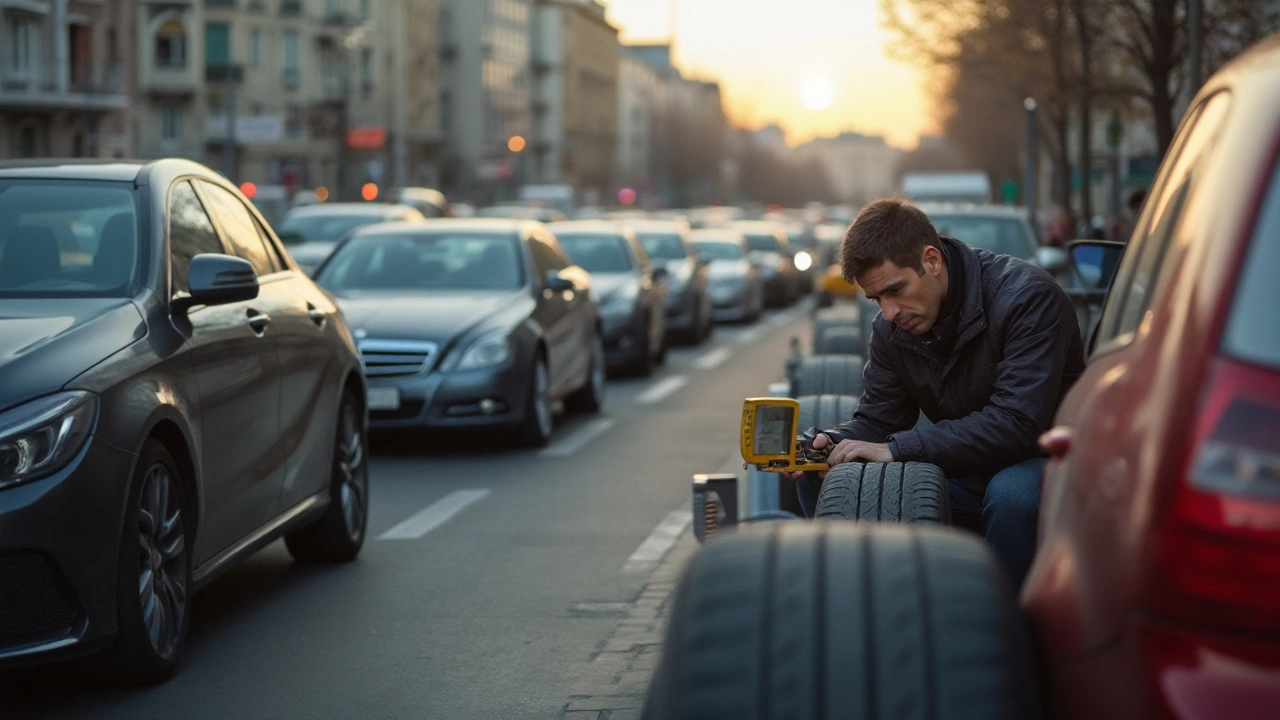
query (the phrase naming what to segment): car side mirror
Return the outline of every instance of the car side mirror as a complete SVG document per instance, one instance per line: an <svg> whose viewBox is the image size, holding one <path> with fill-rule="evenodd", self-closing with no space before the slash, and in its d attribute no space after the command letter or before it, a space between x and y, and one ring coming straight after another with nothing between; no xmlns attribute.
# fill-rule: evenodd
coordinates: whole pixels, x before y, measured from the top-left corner
<svg viewBox="0 0 1280 720"><path fill-rule="evenodd" d="M667 268L663 267L655 267L650 271L654 280L666 280L669 275Z"/></svg>
<svg viewBox="0 0 1280 720"><path fill-rule="evenodd" d="M1075 271L1079 280L1086 289L1104 291L1109 289L1124 251L1125 245L1119 242L1099 241L1078 241L1067 246L1071 266Z"/></svg>
<svg viewBox="0 0 1280 720"><path fill-rule="evenodd" d="M1047 272L1053 275L1059 274L1066 270L1069 266L1070 260L1068 255L1064 249L1057 247L1045 246L1037 248L1036 253L1036 260L1038 265Z"/></svg>
<svg viewBox="0 0 1280 720"><path fill-rule="evenodd" d="M257 297L260 289L255 270L249 262L243 259L222 254L200 254L192 258L188 271L189 293L180 295L173 301L177 310L184 311L196 305L215 306L250 300Z"/></svg>
<svg viewBox="0 0 1280 720"><path fill-rule="evenodd" d="M548 270L544 278L544 284L547 289L558 293L573 290L574 286L572 281L560 275L558 271L552 270Z"/></svg>

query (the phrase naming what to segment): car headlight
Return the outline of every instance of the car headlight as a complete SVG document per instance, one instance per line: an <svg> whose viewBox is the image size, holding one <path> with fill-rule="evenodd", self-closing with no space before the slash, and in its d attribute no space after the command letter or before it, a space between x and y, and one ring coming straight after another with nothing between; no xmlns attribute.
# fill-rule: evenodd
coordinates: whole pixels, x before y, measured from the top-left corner
<svg viewBox="0 0 1280 720"><path fill-rule="evenodd" d="M0 488L37 479L54 473L63 468L80 450L92 432L97 415L98 403L96 396L83 390L57 393L34 400L0 415Z"/></svg>
<svg viewBox="0 0 1280 720"><path fill-rule="evenodd" d="M484 335L472 343L461 357L457 369L463 370L494 366L504 362L511 356L511 344L509 334L506 330L502 330Z"/></svg>
<svg viewBox="0 0 1280 720"><path fill-rule="evenodd" d="M799 251L794 257L794 265L796 269L802 272L809 270L813 264L813 260L807 251Z"/></svg>

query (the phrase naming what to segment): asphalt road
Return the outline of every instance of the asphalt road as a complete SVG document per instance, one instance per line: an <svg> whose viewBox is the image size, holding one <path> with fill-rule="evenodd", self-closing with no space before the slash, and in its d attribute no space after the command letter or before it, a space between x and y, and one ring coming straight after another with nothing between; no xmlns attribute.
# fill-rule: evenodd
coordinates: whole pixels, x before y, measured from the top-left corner
<svg viewBox="0 0 1280 720"><path fill-rule="evenodd" d="M710 341L697 348L673 348L666 364L650 378L611 380L605 411L597 417L560 417L551 446L545 451L510 450L479 436L374 442L369 539L359 560L339 567L294 565L278 542L222 577L195 598L186 662L177 677L159 687L120 689L103 684L75 667L52 666L0 678L0 717L105 718L558 718L577 674L619 621L581 604L633 602L670 541L663 541L688 518L690 476L720 470L735 457L741 399L781 378L791 335L808 336L807 312L799 305L749 326L721 326Z"/></svg>

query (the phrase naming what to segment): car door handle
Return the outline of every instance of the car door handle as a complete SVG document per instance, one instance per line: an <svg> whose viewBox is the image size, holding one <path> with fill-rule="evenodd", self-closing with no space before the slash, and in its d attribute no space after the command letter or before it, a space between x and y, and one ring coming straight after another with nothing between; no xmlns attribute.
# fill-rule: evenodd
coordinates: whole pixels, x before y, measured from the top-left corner
<svg viewBox="0 0 1280 720"><path fill-rule="evenodd" d="M253 310L248 310L248 323L252 330L258 335L262 335L270 322L270 316L265 313L261 313Z"/></svg>
<svg viewBox="0 0 1280 720"><path fill-rule="evenodd" d="M1074 432L1072 428L1065 426L1056 426L1040 436L1039 441L1039 446L1053 458L1061 458L1069 452L1074 438Z"/></svg>
<svg viewBox="0 0 1280 720"><path fill-rule="evenodd" d="M318 327L323 328L327 321L327 313L308 302L308 316Z"/></svg>

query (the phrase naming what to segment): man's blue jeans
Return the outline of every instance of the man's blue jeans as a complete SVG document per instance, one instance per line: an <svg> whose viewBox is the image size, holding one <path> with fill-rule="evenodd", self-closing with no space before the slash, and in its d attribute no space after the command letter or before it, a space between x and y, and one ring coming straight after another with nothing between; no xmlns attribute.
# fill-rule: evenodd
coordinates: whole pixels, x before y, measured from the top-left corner
<svg viewBox="0 0 1280 720"><path fill-rule="evenodd" d="M1028 572L1035 552L1043 470L1048 460L1044 458L1034 458L1006 468L993 475L982 495L975 494L956 479L948 479L948 493L953 522L966 518L974 525L980 525L987 540L1006 568L1015 588L1019 588ZM801 506L807 517L813 518L822 481L813 473L806 473L797 483L797 492Z"/></svg>

